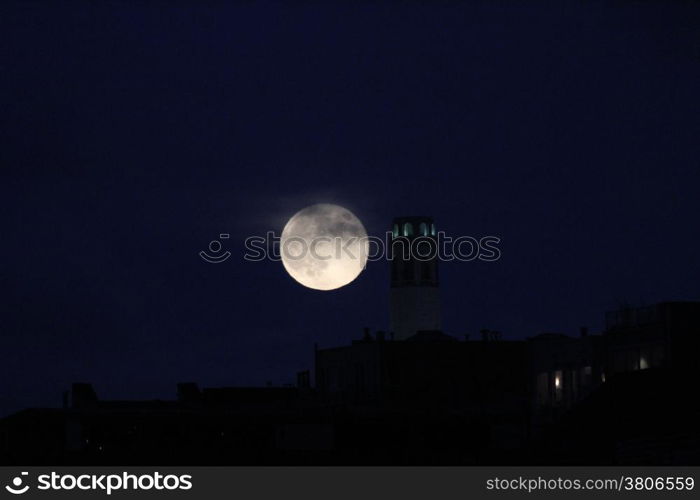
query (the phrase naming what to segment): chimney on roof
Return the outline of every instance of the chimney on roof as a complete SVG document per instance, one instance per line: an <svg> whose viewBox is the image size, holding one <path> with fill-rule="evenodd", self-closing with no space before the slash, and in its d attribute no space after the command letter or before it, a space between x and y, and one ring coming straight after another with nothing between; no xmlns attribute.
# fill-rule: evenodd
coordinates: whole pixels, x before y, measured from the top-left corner
<svg viewBox="0 0 700 500"><path fill-rule="evenodd" d="M194 402L199 400L201 395L199 388L197 384L193 382L186 382L182 383L177 383L177 398L179 402Z"/></svg>
<svg viewBox="0 0 700 500"><path fill-rule="evenodd" d="M309 370L305 370L297 373L297 387L299 388L303 388L305 389L310 388L310 372Z"/></svg>
<svg viewBox="0 0 700 500"><path fill-rule="evenodd" d="M98 397L91 384L87 383L73 383L71 392L72 408L79 408L91 405L98 401Z"/></svg>

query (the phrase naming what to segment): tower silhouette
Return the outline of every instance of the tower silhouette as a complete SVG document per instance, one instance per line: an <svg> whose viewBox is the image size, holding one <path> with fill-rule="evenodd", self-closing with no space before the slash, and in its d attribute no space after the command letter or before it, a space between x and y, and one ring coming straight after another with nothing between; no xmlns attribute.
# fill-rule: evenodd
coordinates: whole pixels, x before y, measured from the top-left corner
<svg viewBox="0 0 700 500"><path fill-rule="evenodd" d="M441 330L438 267L438 247L435 226L432 218L427 216L412 216L410 217L398 217L393 220L393 228L390 248L391 270L390 300L391 316L391 328L397 340L405 339L421 331Z"/></svg>

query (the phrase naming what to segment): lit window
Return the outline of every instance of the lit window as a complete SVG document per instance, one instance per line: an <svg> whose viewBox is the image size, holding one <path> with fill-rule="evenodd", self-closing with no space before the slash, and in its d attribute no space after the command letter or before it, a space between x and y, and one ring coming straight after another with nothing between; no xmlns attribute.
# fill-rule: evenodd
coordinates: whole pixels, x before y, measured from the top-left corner
<svg viewBox="0 0 700 500"><path fill-rule="evenodd" d="M404 225L404 236L413 236L413 227L411 223L407 222Z"/></svg>
<svg viewBox="0 0 700 500"><path fill-rule="evenodd" d="M395 238L399 236L399 228L398 224L394 224L393 227L393 237Z"/></svg>
<svg viewBox="0 0 700 500"><path fill-rule="evenodd" d="M436 235L435 226L434 224L431 224L431 235L434 236Z"/></svg>
<svg viewBox="0 0 700 500"><path fill-rule="evenodd" d="M602 373L601 376L601 380L604 384L606 382L606 378L605 373Z"/></svg>
<svg viewBox="0 0 700 500"><path fill-rule="evenodd" d="M649 347L644 347L640 350L639 369L642 370L647 369L652 366L652 349Z"/></svg>
<svg viewBox="0 0 700 500"><path fill-rule="evenodd" d="M419 226L419 233L423 236L428 236L428 229L426 224L427 223L421 222Z"/></svg>
<svg viewBox="0 0 700 500"><path fill-rule="evenodd" d="M563 393L563 371L556 371L554 374L555 399L556 402L561 402Z"/></svg>

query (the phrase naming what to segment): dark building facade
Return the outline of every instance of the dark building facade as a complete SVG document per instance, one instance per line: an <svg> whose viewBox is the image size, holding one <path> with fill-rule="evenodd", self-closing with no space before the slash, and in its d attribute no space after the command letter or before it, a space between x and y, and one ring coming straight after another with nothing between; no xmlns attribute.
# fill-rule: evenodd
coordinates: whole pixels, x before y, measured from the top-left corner
<svg viewBox="0 0 700 500"><path fill-rule="evenodd" d="M586 329L582 327L580 337L572 337L556 333L544 333L528 339L528 354L530 393L530 401L533 425L547 424L557 419L591 394L605 381L606 359L603 335L589 335Z"/></svg>
<svg viewBox="0 0 700 500"><path fill-rule="evenodd" d="M691 381L696 379L696 359L699 351L700 327L700 302L664 302L655 305L637 308L625 307L606 313L606 327L602 335L582 335L576 338L553 334L541 335L530 339L530 376L532 387L532 434L531 452L534 460L543 463L576 464L665 464L688 465L700 463L700 409Z"/></svg>
<svg viewBox="0 0 700 500"><path fill-rule="evenodd" d="M673 366L676 370L693 371L697 365L700 348L700 302L664 302L650 306L637 308L624 307L616 311L606 313L606 330L605 334L608 354L608 373L621 373L667 366Z"/></svg>
<svg viewBox="0 0 700 500"><path fill-rule="evenodd" d="M395 408L418 408L473 411L482 411L488 407L505 407L510 405L521 408L527 400L527 381L520 375L526 368L526 343L519 341L460 341L439 331L423 331L403 341L386 340L381 331L374 336L366 334L363 340L354 341L350 346L316 350L316 388L321 399L350 405Z"/></svg>
<svg viewBox="0 0 700 500"><path fill-rule="evenodd" d="M495 463L514 458L525 448L528 437L528 391L527 378L522 376L527 367L526 343L521 341L502 341L490 339L479 341L460 341L439 331L423 331L405 340L387 340L381 331L375 337L366 333L363 339L344 347L317 350L315 358L317 395L321 401L345 407L351 412L393 415L397 422L409 416L419 415L429 422L441 416L456 419L463 426L461 433L471 435L465 449ZM453 445L449 441L443 445L446 453ZM472 456L466 463L479 463Z"/></svg>

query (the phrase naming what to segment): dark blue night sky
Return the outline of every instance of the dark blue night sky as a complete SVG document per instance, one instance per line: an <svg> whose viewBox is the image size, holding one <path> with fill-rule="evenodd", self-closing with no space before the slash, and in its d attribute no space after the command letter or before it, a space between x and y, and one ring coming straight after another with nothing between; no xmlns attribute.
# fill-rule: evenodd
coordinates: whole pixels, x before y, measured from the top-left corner
<svg viewBox="0 0 700 500"><path fill-rule="evenodd" d="M92 381L100 396L115 398L172 398L178 381L195 381L205 386L292 383L296 371L311 367L314 342L325 347L348 343L366 325L380 330L388 327L388 266L373 262L353 284L331 293L318 292L296 285L278 262L249 263L242 260L244 237L281 229L287 218L308 204L330 201L350 208L374 235L384 232L395 215L427 214L447 233L502 237L502 259L495 263L447 263L441 266L444 330L459 337L486 327L502 331L504 338L519 339L547 330L576 334L581 325L600 331L604 312L621 304L700 299L700 244L697 220L700 210L700 5L687 2L251 2L21 1L0 4L0 228L0 415L28 406L59 405L61 392L74 381ZM225 231L232 258L220 265L205 264L196 254Z"/></svg>

